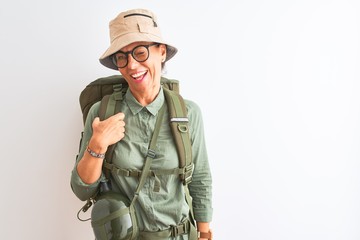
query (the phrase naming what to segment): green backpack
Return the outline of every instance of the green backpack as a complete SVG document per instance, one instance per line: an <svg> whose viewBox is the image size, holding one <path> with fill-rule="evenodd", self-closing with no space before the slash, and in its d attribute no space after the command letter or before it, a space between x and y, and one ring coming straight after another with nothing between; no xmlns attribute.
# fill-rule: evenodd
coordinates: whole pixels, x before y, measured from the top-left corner
<svg viewBox="0 0 360 240"><path fill-rule="evenodd" d="M188 121L186 107L183 99L179 93L179 81L162 77L161 81L169 111L169 123L171 127L173 135L176 145L179 158L179 175L184 184L188 184L191 180L192 170L192 154L191 145L188 128ZM88 84L80 95L79 100L83 116L83 123L85 123L86 118L91 107L96 102L101 101L99 112L100 119L103 120L117 113L117 110L128 88L128 85L124 78L120 75L114 75L108 77L100 78ZM112 146L110 146L110 151L106 152L107 158L107 163L111 162Z"/></svg>
<svg viewBox="0 0 360 240"><path fill-rule="evenodd" d="M192 201L188 189L188 185L191 181L194 166L192 162L192 152L186 107L183 99L179 93L179 81L161 77L161 84L163 87L165 98L168 107L169 115L169 121L176 147L179 159L179 168L174 169L173 172L166 171L166 174L177 174L185 187L186 196L186 200L190 208L190 220L195 226L195 223L192 206ZM128 88L126 80L120 75L114 75L107 77L99 78L87 85L80 95L79 100L83 116L83 123L85 123L89 110L93 104L100 101L99 116L101 121L119 112L118 108ZM108 178L110 171L113 171L115 167L112 163L112 155L115 145L110 145L105 155L105 160L103 166L103 171ZM139 171L133 171L120 168L120 172L129 176L139 177ZM96 196L88 200L84 207L80 211L86 212L96 197Z"/></svg>

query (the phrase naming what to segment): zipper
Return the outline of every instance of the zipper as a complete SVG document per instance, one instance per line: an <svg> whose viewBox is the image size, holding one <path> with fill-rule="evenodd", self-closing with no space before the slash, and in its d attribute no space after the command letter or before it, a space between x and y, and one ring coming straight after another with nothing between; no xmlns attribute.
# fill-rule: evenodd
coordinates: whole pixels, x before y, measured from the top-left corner
<svg viewBox="0 0 360 240"><path fill-rule="evenodd" d="M155 27L157 27L157 24L156 23L151 16L145 14L137 13L133 13L131 14L125 15L124 18L134 16L138 16L147 17L153 20L154 26Z"/></svg>

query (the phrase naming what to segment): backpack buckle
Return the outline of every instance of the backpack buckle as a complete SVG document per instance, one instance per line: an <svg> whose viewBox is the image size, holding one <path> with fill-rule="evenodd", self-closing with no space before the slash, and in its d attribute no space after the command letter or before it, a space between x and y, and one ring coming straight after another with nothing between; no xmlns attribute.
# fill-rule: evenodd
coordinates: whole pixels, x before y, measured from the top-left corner
<svg viewBox="0 0 360 240"><path fill-rule="evenodd" d="M147 157L153 158L153 160L156 156L156 152L154 150L150 149L148 149Z"/></svg>
<svg viewBox="0 0 360 240"><path fill-rule="evenodd" d="M185 166L184 170L184 174L182 176L183 184L185 185L189 184L192 180L192 176L194 168L194 164L193 163L187 166Z"/></svg>
<svg viewBox="0 0 360 240"><path fill-rule="evenodd" d="M122 86L121 82L120 84L114 84L113 87L113 91L116 92L121 91L122 87Z"/></svg>
<svg viewBox="0 0 360 240"><path fill-rule="evenodd" d="M174 237L188 233L190 228L190 223L188 220L176 226L172 225L170 229L171 233L171 236Z"/></svg>
<svg viewBox="0 0 360 240"><path fill-rule="evenodd" d="M123 98L124 93L123 93L122 89L123 91L123 87L121 83L119 84L117 84L113 85L113 93L112 93L115 100L117 101L121 101Z"/></svg>

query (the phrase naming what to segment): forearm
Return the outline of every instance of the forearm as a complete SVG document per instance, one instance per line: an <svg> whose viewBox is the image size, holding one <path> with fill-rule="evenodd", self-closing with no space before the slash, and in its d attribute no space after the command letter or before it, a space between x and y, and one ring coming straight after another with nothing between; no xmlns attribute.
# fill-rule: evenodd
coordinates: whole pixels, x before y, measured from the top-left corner
<svg viewBox="0 0 360 240"><path fill-rule="evenodd" d="M91 155L86 151L85 151L83 156L82 159L78 162L77 169L78 174L82 181L87 184L92 184L97 181L100 177L102 172L103 159L101 158L95 157ZM93 151L97 153L105 153L107 149L95 143L93 142L95 141L90 141L89 144L89 148Z"/></svg>
<svg viewBox="0 0 360 240"><path fill-rule="evenodd" d="M88 184L92 184L98 180L100 178L101 174L102 164L103 160L98 158L92 157L85 153L84 157L80 160L77 166L77 171L79 176L84 183Z"/></svg>
<svg viewBox="0 0 360 240"><path fill-rule="evenodd" d="M206 172L201 173L197 172L193 177L193 181L189 185L189 190L193 200L192 204L194 213L195 220L198 222L211 222L212 218L213 209L212 208L212 179L208 169Z"/></svg>

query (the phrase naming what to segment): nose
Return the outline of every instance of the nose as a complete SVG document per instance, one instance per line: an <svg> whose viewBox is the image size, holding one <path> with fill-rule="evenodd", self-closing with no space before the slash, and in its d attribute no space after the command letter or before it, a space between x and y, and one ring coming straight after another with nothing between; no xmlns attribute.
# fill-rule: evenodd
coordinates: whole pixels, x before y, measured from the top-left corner
<svg viewBox="0 0 360 240"><path fill-rule="evenodd" d="M133 69L137 67L138 63L139 62L135 60L131 54L129 54L128 57L128 62L127 67L131 69Z"/></svg>

